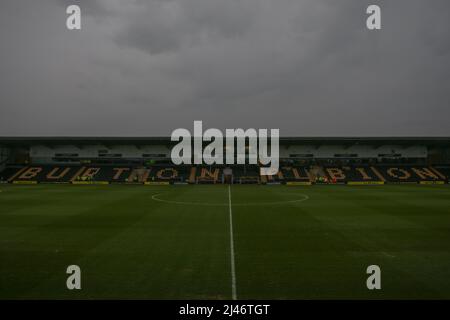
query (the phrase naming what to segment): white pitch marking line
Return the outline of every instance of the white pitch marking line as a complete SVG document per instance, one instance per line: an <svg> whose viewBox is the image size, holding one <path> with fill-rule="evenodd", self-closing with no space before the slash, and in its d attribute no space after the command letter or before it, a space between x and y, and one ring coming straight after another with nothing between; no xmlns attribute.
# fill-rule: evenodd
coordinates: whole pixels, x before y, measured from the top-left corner
<svg viewBox="0 0 450 320"><path fill-rule="evenodd" d="M235 300L237 299L236 286L235 262L234 245L233 225L232 216L232 212L231 191L231 187L232 186L228 185L228 189L229 209L229 219L230 229L229 227L230 233L230 253L231 273L231 277L232 295L232 299Z"/></svg>
<svg viewBox="0 0 450 320"><path fill-rule="evenodd" d="M381 252L382 254L386 256L391 258L395 258L395 255L390 254L386 252Z"/></svg>
<svg viewBox="0 0 450 320"><path fill-rule="evenodd" d="M152 195L151 199L155 201L172 204L182 205L205 206L229 206L228 202L226 203L214 203L198 202L194 202L176 201L160 199L161 198L157 197L165 193L160 193ZM305 194L300 194L304 198L299 199L283 201L267 202L249 203L251 202L241 203L234 203L233 206L258 206L277 205L281 205L293 203L297 203L302 202L310 198Z"/></svg>

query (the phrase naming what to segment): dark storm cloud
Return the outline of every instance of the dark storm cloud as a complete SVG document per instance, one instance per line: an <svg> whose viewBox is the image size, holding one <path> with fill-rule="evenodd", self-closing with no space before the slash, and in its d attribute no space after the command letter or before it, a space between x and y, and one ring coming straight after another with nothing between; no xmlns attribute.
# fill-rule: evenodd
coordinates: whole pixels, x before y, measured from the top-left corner
<svg viewBox="0 0 450 320"><path fill-rule="evenodd" d="M447 18L450 4L447 0L403 0L399 1L315 0L92 0L88 1L52 0L41 1L7 0L0 3L1 79L0 135L168 135L177 127L192 127L192 120L203 120L208 127L230 128L241 127L280 128L282 135L349 135L360 136L409 135L450 135L449 119L450 22ZM65 30L65 7L74 3L79 4L83 12L82 31ZM365 27L365 10L373 2L382 6L382 31L370 32Z"/></svg>
<svg viewBox="0 0 450 320"><path fill-rule="evenodd" d="M241 37L251 22L254 11L251 1L222 1L212 0L208 1L198 0L172 1L157 1L141 4L139 10L133 15L133 19L114 37L118 44L132 46L152 54L156 54L180 50L182 46L187 47L201 45L206 42L227 38Z"/></svg>

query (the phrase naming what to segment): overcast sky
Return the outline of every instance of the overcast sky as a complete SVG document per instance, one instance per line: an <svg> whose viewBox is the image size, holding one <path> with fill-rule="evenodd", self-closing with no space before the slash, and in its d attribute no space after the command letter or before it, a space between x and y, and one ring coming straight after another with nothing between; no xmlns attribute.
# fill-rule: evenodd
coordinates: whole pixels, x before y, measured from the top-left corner
<svg viewBox="0 0 450 320"><path fill-rule="evenodd" d="M279 128L281 136L450 136L450 0L104 0L0 0L0 136L168 136L175 128L186 127L192 131L193 120L203 120L205 128ZM382 11L382 31L366 30L366 9L369 4L380 4ZM82 31L66 30L66 6L79 3L82 11Z"/></svg>

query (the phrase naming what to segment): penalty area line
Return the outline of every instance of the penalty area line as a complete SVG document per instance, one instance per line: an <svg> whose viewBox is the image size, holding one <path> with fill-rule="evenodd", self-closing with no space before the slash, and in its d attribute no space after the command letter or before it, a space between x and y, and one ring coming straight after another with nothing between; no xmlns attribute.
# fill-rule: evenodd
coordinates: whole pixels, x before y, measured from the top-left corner
<svg viewBox="0 0 450 320"><path fill-rule="evenodd" d="M228 185L229 218L230 243L230 255L231 277L231 283L232 295L232 299L235 300L237 299L236 281L235 266L234 242L233 226L232 215L232 210L231 191L231 187L232 186Z"/></svg>

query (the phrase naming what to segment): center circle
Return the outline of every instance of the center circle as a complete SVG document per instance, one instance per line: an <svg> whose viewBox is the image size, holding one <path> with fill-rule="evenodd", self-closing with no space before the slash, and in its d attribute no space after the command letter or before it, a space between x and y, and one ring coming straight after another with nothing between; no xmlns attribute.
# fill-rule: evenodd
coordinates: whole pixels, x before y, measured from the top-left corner
<svg viewBox="0 0 450 320"><path fill-rule="evenodd" d="M230 205L235 206L254 206L277 205L281 205L286 204L297 203L305 201L309 199L309 196L305 194L295 194L301 198L293 199L294 200L274 201L253 202L239 203L234 202ZM201 202L179 201L167 199L162 199L160 196L166 193L159 193L151 196L152 200L165 203L181 205L204 206L229 206L228 202L221 203Z"/></svg>

